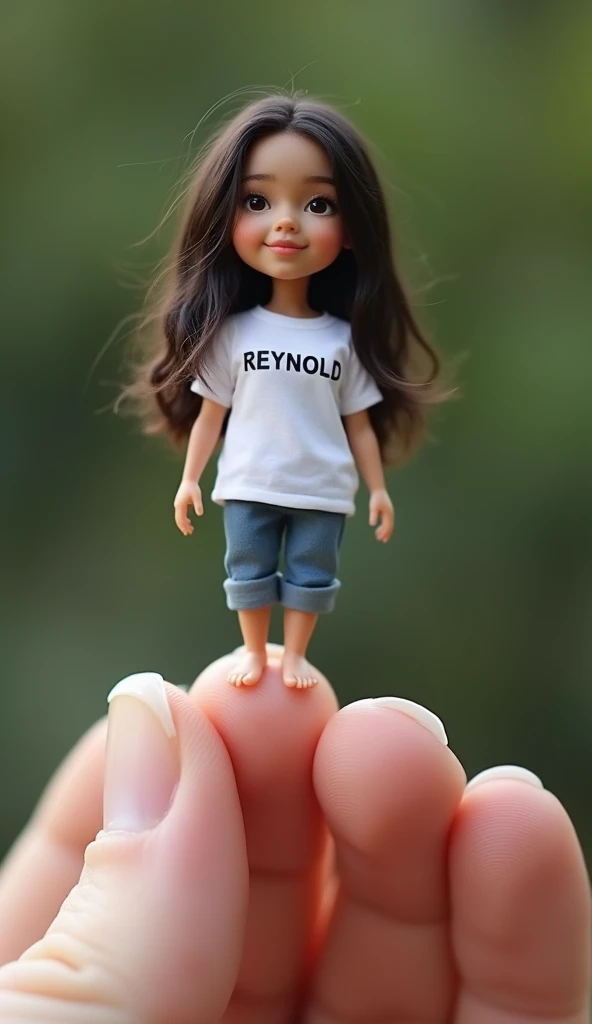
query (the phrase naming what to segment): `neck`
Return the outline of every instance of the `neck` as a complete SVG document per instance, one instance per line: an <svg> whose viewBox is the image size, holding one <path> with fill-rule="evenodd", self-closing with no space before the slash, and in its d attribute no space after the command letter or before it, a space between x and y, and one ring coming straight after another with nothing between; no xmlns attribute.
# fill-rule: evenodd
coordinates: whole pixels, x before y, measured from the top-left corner
<svg viewBox="0 0 592 1024"><path fill-rule="evenodd" d="M318 315L310 306L308 302L308 289L310 281L310 277L305 277L294 280L284 280L272 279L273 287L271 299L265 308L271 312L295 318L312 318Z"/></svg>

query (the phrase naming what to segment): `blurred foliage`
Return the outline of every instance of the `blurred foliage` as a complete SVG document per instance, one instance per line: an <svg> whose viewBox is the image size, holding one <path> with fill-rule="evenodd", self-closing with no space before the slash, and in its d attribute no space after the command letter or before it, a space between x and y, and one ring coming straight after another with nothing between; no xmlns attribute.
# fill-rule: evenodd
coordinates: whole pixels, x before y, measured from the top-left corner
<svg viewBox="0 0 592 1024"><path fill-rule="evenodd" d="M237 622L224 605L221 511L210 504L191 541L177 533L171 511L182 459L108 411L121 379L126 329L171 235L171 222L138 247L160 222L179 177L227 104L200 121L224 97L235 109L245 87L294 86L338 104L374 143L392 207L398 251L422 318L448 360L464 353L459 374L462 396L434 418L435 441L389 480L398 515L396 536L387 549L375 543L367 525L365 493L345 536L338 610L320 624L310 652L345 701L390 692L421 701L441 716L468 775L495 763L521 763L536 771L572 814L588 854L592 849L589 803L592 642L590 418L592 359L589 320L592 181L591 78L592 8L586 4L474 0L280 4L261 0L208 5L186 1L24 0L2 11L0 107L5 143L0 179L4 247L2 453L5 493L2 504L4 673L1 751L3 779L0 853L25 822L47 777L82 731L104 712L106 692L132 670L155 669L175 683L189 683L204 665L239 642Z"/></svg>

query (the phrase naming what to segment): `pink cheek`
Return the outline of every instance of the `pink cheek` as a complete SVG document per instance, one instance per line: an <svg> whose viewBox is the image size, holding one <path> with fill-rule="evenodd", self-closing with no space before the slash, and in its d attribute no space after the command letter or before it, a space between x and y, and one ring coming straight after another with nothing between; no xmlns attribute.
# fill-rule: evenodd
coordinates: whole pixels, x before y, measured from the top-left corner
<svg viewBox="0 0 592 1024"><path fill-rule="evenodd" d="M243 252L249 252L262 244L262 228L251 220L243 217L238 220L233 232L233 244L239 255Z"/></svg>
<svg viewBox="0 0 592 1024"><path fill-rule="evenodd" d="M326 224L321 220L318 226L315 226L315 246L318 253L328 260L334 258L339 254L344 242L344 234L342 226L333 222L328 217Z"/></svg>

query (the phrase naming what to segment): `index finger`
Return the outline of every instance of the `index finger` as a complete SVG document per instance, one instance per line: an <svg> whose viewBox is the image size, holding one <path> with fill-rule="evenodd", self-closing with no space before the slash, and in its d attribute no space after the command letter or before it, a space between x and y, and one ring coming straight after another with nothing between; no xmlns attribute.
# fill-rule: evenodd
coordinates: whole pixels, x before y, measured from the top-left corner
<svg viewBox="0 0 592 1024"><path fill-rule="evenodd" d="M327 831L313 790L312 765L318 740L337 707L335 695L327 680L318 672L318 686L306 692L285 687L280 674L281 649L268 644L269 663L257 687L229 687L226 678L236 659L236 653L213 664L198 678L190 694L221 734L233 763L244 820L250 876L250 892L244 958L228 1012L228 1021L259 1019L280 1024L292 1020L317 921L319 886L325 862Z"/></svg>

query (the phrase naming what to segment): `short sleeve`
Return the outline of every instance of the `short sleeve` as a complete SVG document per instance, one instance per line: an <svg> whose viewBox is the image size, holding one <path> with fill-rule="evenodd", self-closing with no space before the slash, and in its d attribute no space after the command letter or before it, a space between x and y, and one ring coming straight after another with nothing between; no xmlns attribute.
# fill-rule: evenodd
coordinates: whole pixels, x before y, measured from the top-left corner
<svg viewBox="0 0 592 1024"><path fill-rule="evenodd" d="M340 412L342 416L351 415L366 409L382 401L383 397L377 385L369 373L362 365L355 351L352 346L349 355L347 369L343 382L340 399Z"/></svg>
<svg viewBox="0 0 592 1024"><path fill-rule="evenodd" d="M227 408L231 407L234 388L232 376L231 356L229 339L227 330L222 327L207 356L203 371L203 379L199 377L194 379L190 385L190 390L204 398L209 399Z"/></svg>

